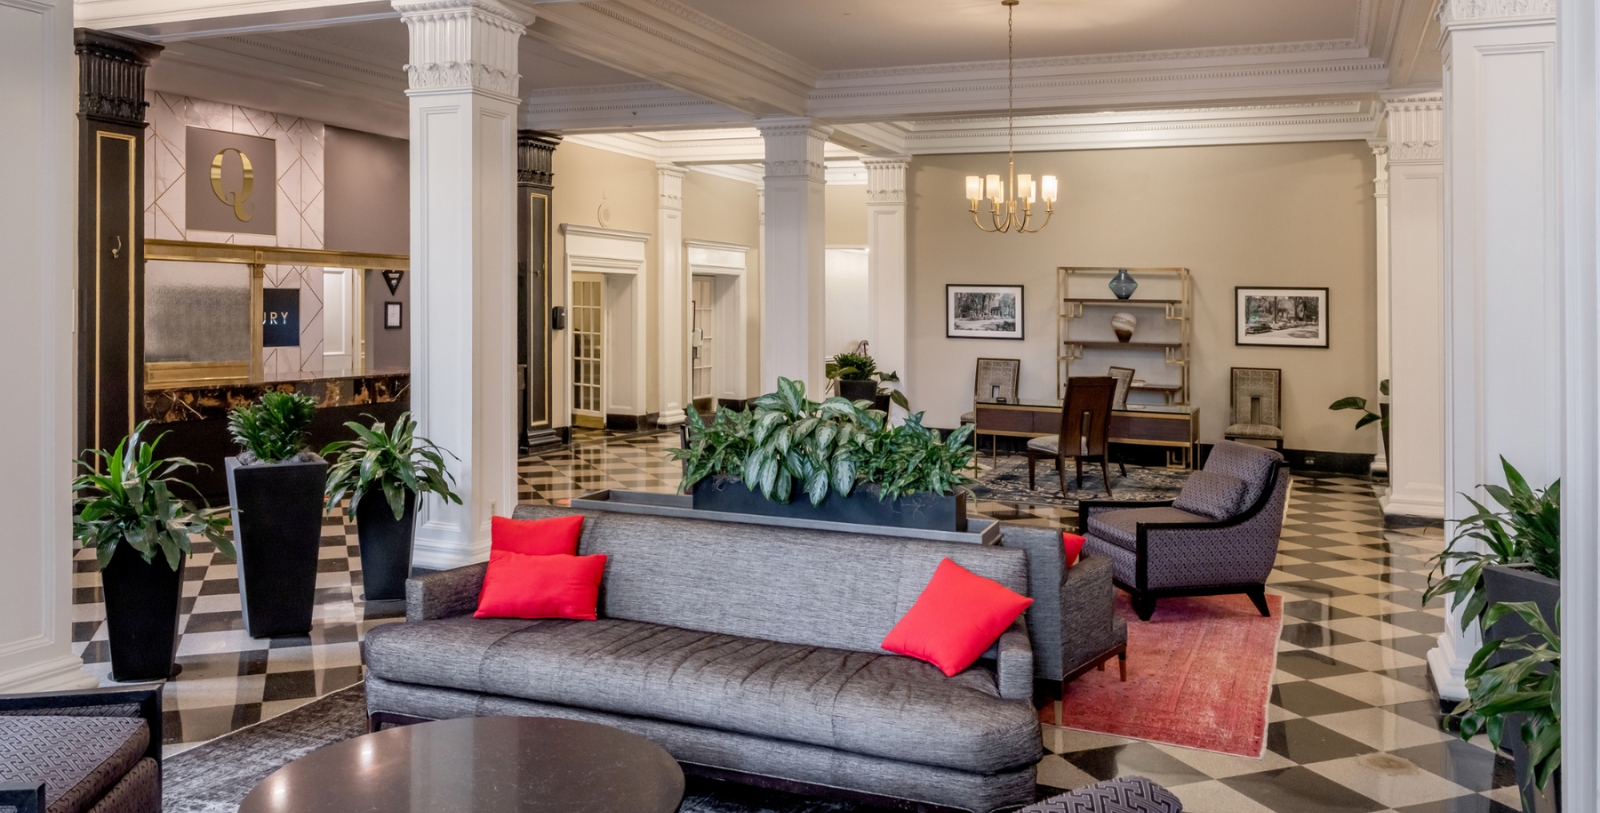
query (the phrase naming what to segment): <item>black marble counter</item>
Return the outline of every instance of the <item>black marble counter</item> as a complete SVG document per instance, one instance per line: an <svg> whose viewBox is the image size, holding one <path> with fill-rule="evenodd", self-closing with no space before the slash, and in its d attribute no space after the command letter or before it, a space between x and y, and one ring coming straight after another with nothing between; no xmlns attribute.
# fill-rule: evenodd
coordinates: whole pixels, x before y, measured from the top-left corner
<svg viewBox="0 0 1600 813"><path fill-rule="evenodd" d="M320 408L382 404L408 400L409 372L378 372L359 376L309 379L206 386L190 386L145 390L143 401L146 415L153 424L165 424L223 418L235 407L252 403L267 391L299 392L316 399Z"/></svg>

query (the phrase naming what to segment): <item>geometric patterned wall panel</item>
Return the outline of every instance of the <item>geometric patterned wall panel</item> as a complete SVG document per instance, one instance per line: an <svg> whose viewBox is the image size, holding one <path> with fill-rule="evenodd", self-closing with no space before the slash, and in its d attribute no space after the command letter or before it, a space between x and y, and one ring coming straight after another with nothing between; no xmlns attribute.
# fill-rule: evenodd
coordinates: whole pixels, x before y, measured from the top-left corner
<svg viewBox="0 0 1600 813"><path fill-rule="evenodd" d="M153 238L324 249L324 160L325 126L319 122L232 105L149 91L146 96L149 101L145 215L146 235ZM277 187L277 235L258 235L186 230L185 150L186 128L190 126L273 139L276 145ZM323 372L323 272L320 267L266 266L264 286L300 289L300 346L263 348L263 370L268 381L317 377Z"/></svg>

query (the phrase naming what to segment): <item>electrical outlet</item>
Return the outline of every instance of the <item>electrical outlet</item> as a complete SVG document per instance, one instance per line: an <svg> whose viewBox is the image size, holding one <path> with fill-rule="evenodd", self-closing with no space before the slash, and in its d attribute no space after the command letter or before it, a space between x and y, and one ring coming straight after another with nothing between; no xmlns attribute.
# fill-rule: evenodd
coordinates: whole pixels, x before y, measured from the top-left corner
<svg viewBox="0 0 1600 813"><path fill-rule="evenodd" d="M1314 466L1315 462L1315 457L1312 455L1305 455L1303 459L1303 465L1308 468Z"/></svg>

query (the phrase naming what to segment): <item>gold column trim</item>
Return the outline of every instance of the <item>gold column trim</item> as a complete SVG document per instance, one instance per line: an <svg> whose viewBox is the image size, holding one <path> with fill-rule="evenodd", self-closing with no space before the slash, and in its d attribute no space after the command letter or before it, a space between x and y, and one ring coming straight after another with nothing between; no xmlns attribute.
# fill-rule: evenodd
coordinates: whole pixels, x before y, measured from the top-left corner
<svg viewBox="0 0 1600 813"><path fill-rule="evenodd" d="M95 175L95 246L94 269L95 280L94 301L94 391L93 428L94 448L104 448L101 435L102 413L102 328L103 278L102 257L104 252L102 227L104 176L104 142L110 140L126 142L128 151L128 205L127 242L131 244L140 210L137 199L138 141L136 136L96 130ZM133 288L136 280L137 253L129 250L127 276L129 288L128 305L128 386L127 405L129 430L136 424L136 407L135 398L137 379L135 348L136 330L136 292Z"/></svg>
<svg viewBox="0 0 1600 813"><path fill-rule="evenodd" d="M264 274L265 264L253 263L250 267L251 354L249 362L249 374L252 381L264 381L264 363L263 354L264 346L262 317L264 306Z"/></svg>
<svg viewBox="0 0 1600 813"><path fill-rule="evenodd" d="M146 260L228 263L252 265L282 265L386 269L410 271L408 255L398 255L313 249L151 239L145 239Z"/></svg>
<svg viewBox="0 0 1600 813"><path fill-rule="evenodd" d="M552 338L549 325L552 292L550 274L550 257L553 238L550 230L552 219L550 195L540 192L530 192L530 201L536 198L542 201L541 207L544 215L544 228L541 249L541 276L544 293L539 321L544 338L543 342L544 360L543 371L545 420L530 423L532 427L554 427L551 352ZM532 207L530 202L530 215Z"/></svg>

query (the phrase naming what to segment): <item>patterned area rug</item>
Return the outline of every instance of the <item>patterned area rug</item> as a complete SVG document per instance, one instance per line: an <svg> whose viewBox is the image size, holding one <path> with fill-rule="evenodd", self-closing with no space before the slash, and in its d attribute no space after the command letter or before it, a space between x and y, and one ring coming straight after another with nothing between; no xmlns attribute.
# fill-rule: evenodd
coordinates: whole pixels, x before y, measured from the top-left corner
<svg viewBox="0 0 1600 813"><path fill-rule="evenodd" d="M1080 499L1108 499L1099 465L1085 465L1083 488L1077 488L1074 461L1065 462L1069 489L1065 498L1062 494L1061 485L1051 460L1038 460L1035 489L1029 490L1027 458L1023 455L1000 456L997 463L991 463L992 458L980 458L980 465L985 466L977 481L967 487L977 499L1019 503L1057 505L1075 509ZM1166 500L1175 498L1187 479L1188 471L1152 467L1128 466L1125 477L1114 463L1111 467L1113 500Z"/></svg>
<svg viewBox="0 0 1600 813"><path fill-rule="evenodd" d="M1085 674L1069 684L1064 698L1041 709L1041 721L1047 724L1253 758L1261 757L1265 741L1267 710L1282 624L1282 597L1267 596L1273 617L1263 618L1245 595L1161 599L1150 623L1139 622L1125 593L1118 592L1118 611L1128 623L1128 681L1120 682L1115 664Z"/></svg>

